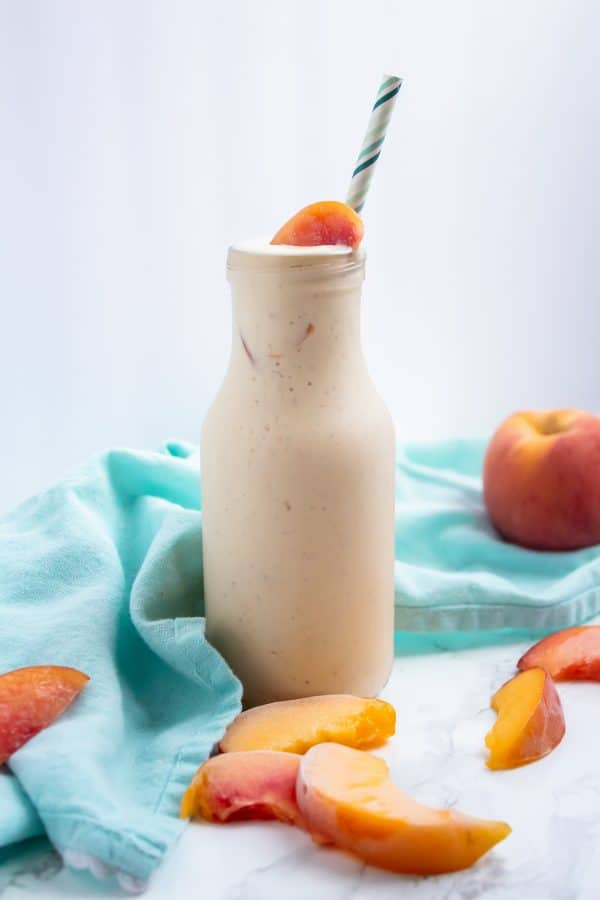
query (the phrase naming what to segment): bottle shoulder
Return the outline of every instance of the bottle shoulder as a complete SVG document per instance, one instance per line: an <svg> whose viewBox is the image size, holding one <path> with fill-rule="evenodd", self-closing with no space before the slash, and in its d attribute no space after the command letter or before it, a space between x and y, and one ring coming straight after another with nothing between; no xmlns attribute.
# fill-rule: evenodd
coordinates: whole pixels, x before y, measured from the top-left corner
<svg viewBox="0 0 600 900"><path fill-rule="evenodd" d="M279 454L315 454L341 457L347 449L350 453L395 455L395 430L391 416L382 398L373 388L367 396L353 397L330 396L317 403L274 405L259 402L250 406L224 394L218 395L206 416L202 431L202 447L212 455L222 453L271 455L274 459Z"/></svg>

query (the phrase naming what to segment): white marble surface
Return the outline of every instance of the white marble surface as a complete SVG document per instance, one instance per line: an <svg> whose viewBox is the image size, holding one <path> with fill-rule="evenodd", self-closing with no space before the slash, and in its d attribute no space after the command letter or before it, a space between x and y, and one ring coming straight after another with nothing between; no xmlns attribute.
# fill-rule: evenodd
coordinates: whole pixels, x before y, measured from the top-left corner
<svg viewBox="0 0 600 900"><path fill-rule="evenodd" d="M396 706L398 717L397 735L380 753L389 761L396 783L425 804L454 806L470 814L507 820L514 833L469 871L430 878L401 877L368 867L340 851L316 847L304 833L279 823L243 823L227 826L192 824L152 882L146 895L149 900L169 897L178 900L392 900L461 900L513 898L520 900L599 900L600 884L600 684L567 684L559 686L568 729L561 745L546 759L521 769L494 773L486 770L483 738L495 716L489 709L490 694L513 673L516 660L526 645L511 645L399 658L383 696ZM34 846L20 859L0 864L0 895L3 900L56 900L67 897L79 899L124 896L115 886L63 868L55 855Z"/></svg>

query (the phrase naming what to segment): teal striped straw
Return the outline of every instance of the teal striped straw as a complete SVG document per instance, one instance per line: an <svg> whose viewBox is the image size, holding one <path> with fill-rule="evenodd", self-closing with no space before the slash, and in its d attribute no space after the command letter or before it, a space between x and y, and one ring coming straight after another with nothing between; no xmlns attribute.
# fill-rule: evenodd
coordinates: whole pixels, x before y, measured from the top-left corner
<svg viewBox="0 0 600 900"><path fill-rule="evenodd" d="M362 211L374 172L376 163L380 155L388 124L391 117L398 93L402 84L402 78L391 75L384 75L382 82L378 90L367 128L351 179L346 201L358 214Z"/></svg>

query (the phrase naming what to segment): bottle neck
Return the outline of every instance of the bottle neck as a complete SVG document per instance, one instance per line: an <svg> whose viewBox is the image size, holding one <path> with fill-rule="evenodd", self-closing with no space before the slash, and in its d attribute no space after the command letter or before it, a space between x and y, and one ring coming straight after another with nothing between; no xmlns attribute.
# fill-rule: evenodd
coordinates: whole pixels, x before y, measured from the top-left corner
<svg viewBox="0 0 600 900"><path fill-rule="evenodd" d="M321 264L312 262L306 266L290 264L290 258L282 257L268 267L261 268L256 264L229 268L233 299L233 324L231 370L241 376L263 377L279 391L285 383L288 391L296 388L296 382L307 384L318 380L322 387L328 378L339 379L342 371L364 365L360 340L360 304L364 265L363 257L333 261L325 256Z"/></svg>

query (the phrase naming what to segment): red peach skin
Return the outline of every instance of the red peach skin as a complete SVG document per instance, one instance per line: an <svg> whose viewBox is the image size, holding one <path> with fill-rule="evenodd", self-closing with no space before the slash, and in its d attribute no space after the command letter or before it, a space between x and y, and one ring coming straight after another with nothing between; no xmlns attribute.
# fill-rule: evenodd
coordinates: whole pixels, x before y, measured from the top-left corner
<svg viewBox="0 0 600 900"><path fill-rule="evenodd" d="M530 648L521 658L518 663L518 668L523 671L535 667L543 668L555 681L581 680L600 681L600 626L579 626L566 629L544 638Z"/></svg>
<svg viewBox="0 0 600 900"><path fill-rule="evenodd" d="M360 244L364 231L363 222L356 212L347 204L337 201L321 201L303 208L284 224L272 239L271 244L282 244L300 246L344 245L354 248Z"/></svg>
<svg viewBox="0 0 600 900"><path fill-rule="evenodd" d="M14 670L0 676L0 765L6 762L11 755L42 730L51 724L72 702L89 680L88 676L73 668L53 666L36 666Z"/></svg>
<svg viewBox="0 0 600 900"><path fill-rule="evenodd" d="M300 755L273 751L242 751L216 756L206 761L199 769L183 798L180 813L182 818L200 816L209 821L221 823L251 819L275 819L302 827L304 823L296 803L295 792Z"/></svg>
<svg viewBox="0 0 600 900"><path fill-rule="evenodd" d="M486 764L492 769L510 769L533 762L547 755L560 743L565 732L565 722L561 702L551 677L543 669L535 668L518 674L503 685L492 698L491 706L499 714L496 722L484 739L491 752Z"/></svg>
<svg viewBox="0 0 600 900"><path fill-rule="evenodd" d="M315 744L325 741L332 741L363 749L375 747L384 743L395 732L395 709L386 701L343 694L310 697L271 703L249 709L240 714L228 728L220 744L220 750L224 752L265 749L292 752L301 754Z"/></svg>
<svg viewBox="0 0 600 900"><path fill-rule="evenodd" d="M564 551L577 549L600 543L600 418L577 409L562 409L542 412L519 412L506 419L495 432L486 451L483 473L484 499L490 519L503 537L525 547L538 550Z"/></svg>
<svg viewBox="0 0 600 900"><path fill-rule="evenodd" d="M296 790L297 802L310 830L319 843L327 841L354 854L367 863L399 873L425 875L445 873L467 868L510 833L510 827L502 822L472 818L454 810L434 810L417 803L390 782L387 763L373 755L336 744L326 743L314 747L301 759Z"/></svg>

